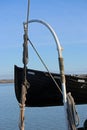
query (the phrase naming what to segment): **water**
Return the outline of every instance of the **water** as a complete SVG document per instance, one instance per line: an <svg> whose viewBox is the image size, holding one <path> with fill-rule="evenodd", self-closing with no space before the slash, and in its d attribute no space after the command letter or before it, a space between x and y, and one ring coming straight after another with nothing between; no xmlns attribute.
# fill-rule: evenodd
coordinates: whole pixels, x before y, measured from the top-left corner
<svg viewBox="0 0 87 130"><path fill-rule="evenodd" d="M61 105L60 107L53 107L37 108L26 108L25 111L25 130L64 130L65 128L65 124L64 109ZM18 123L19 125L19 108L18 103L15 96L14 88L14 84L0 84L0 130L19 130ZM82 126L85 119L87 119L87 105L83 105L79 106L76 106L80 119L80 126Z"/></svg>

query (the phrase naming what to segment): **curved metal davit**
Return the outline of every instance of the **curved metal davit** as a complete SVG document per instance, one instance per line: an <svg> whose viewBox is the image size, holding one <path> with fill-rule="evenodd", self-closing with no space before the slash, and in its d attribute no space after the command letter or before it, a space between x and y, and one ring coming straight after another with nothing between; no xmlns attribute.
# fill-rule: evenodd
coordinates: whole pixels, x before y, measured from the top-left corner
<svg viewBox="0 0 87 130"><path fill-rule="evenodd" d="M64 70L64 66L62 54L62 47L61 46L57 35L53 29L47 22L41 20L35 19L31 19L33 20L28 21L28 23L25 23L26 26L29 22L29 25L31 23L36 23L34 22L42 24L48 28L52 35L55 41L57 48L59 60L60 73L61 77L62 88L63 94L63 101L65 105L66 101L66 93L65 80Z"/></svg>
<svg viewBox="0 0 87 130"><path fill-rule="evenodd" d="M36 23L34 22L42 24L48 28L52 35L55 41L57 48L59 60L59 66L61 79L62 91L63 97L63 101L65 110L66 120L67 118L66 123L67 125L66 126L67 128L66 129L68 130L68 125L69 127L67 116L67 102L66 89L65 80L64 67L63 59L62 54L62 48L59 41L58 37L52 27L46 22L42 20L35 19L31 19L33 20L30 20L26 23L24 23L25 27L29 24L32 23Z"/></svg>

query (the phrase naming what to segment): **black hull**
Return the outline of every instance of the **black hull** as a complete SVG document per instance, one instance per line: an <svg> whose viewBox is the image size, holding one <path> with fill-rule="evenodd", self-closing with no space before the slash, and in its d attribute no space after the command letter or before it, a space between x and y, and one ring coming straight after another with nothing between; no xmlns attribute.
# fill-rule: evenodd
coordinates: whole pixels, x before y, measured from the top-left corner
<svg viewBox="0 0 87 130"><path fill-rule="evenodd" d="M34 70L27 69L27 81L29 82L30 86L31 87L27 90L26 99L26 107L35 107L52 106L56 106L63 105L62 96L62 95L51 78L47 72L43 72ZM71 92L71 94L73 97L76 104L87 104L87 78L86 76L80 77L82 76L76 76L66 75L66 88L67 92ZM20 68L16 66L14 68L15 76L14 74L15 87L15 91L16 97L19 103L20 103L21 99L21 91L23 80L23 68ZM61 83L60 76L61 75L52 73L53 76L57 82L60 88L61 88Z"/></svg>

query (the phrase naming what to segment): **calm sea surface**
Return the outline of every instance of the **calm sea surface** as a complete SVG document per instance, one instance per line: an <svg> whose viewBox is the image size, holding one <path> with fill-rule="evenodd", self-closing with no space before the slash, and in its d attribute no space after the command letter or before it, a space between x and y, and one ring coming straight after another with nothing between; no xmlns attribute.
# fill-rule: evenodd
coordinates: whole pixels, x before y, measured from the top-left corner
<svg viewBox="0 0 87 130"><path fill-rule="evenodd" d="M26 108L25 111L25 130L65 130L65 120L64 113L64 109L61 105L61 107L53 107L37 108ZM18 123L19 125L19 111L20 111L17 100L16 99L14 89L14 84L0 84L0 130L19 130ZM80 106L76 106L78 114L79 114L80 120L80 126L82 126L85 119L87 119L87 105L82 105Z"/></svg>

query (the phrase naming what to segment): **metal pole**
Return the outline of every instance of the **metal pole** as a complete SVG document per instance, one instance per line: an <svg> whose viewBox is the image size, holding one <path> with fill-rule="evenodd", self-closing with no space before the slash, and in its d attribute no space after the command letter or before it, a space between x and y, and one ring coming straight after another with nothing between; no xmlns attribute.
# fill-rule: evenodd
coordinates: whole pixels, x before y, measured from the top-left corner
<svg viewBox="0 0 87 130"><path fill-rule="evenodd" d="M65 80L64 67L64 63L62 62L64 62L62 57L59 57L59 65L60 69L61 81L62 89L63 97L63 101L65 114L66 122L65 121L66 125L66 130L70 130L70 127L68 119L67 106L67 101L66 88Z"/></svg>

